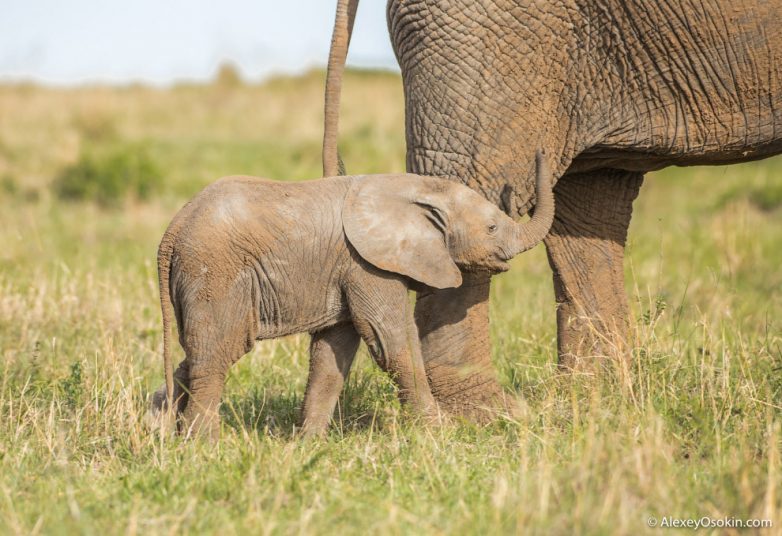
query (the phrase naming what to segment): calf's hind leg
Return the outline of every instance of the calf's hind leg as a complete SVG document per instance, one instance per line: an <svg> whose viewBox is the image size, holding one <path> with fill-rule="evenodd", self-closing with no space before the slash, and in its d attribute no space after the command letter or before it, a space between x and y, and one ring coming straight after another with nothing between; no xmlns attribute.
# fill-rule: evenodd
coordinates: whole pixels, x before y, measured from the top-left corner
<svg viewBox="0 0 782 536"><path fill-rule="evenodd" d="M310 365L308 381L303 404L301 421L303 433L308 436L317 435L325 433L353 361L360 341L360 338L351 322L330 327L312 334L310 349Z"/></svg>
<svg viewBox="0 0 782 536"><path fill-rule="evenodd" d="M182 417L180 430L187 435L201 436L215 440L219 434L219 408L225 381L230 366L249 350L241 342L231 338L210 334L210 336L203 338L186 350L189 367L189 376L188 380L189 390L187 401Z"/></svg>
<svg viewBox="0 0 782 536"><path fill-rule="evenodd" d="M187 356L188 390L187 402L182 416L180 431L188 435L198 435L215 440L219 434L219 408L225 381L229 368L253 347L254 341L251 330L254 325L249 302L249 293L238 283L227 294L225 299L209 302L197 303L185 308L181 341Z"/></svg>

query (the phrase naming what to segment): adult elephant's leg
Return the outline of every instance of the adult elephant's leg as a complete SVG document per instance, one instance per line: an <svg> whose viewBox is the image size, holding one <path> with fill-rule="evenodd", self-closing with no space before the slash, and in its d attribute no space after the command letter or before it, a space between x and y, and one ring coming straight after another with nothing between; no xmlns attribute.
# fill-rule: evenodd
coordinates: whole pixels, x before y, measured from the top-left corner
<svg viewBox="0 0 782 536"><path fill-rule="evenodd" d="M490 281L488 275L478 274L464 274L464 282L460 288L419 293L415 310L415 317L421 339L424 362L431 389L441 408L453 414L462 415L481 421L492 418L498 409L503 409L503 394L491 361L491 352L489 336L488 307Z"/></svg>
<svg viewBox="0 0 782 536"><path fill-rule="evenodd" d="M576 367L588 357L624 353L628 332L628 311L623 268L624 248L634 200L637 196L643 180L643 174L618 170L602 170L563 176L555 186L556 214L551 232L545 242L553 274L557 311L559 364L567 368Z"/></svg>

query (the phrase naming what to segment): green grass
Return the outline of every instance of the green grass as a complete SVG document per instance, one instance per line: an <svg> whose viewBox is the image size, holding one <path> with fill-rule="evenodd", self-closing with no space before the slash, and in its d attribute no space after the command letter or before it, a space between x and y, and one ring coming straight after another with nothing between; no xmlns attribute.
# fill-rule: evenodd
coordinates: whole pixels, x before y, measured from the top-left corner
<svg viewBox="0 0 782 536"><path fill-rule="evenodd" d="M782 159L721 168L672 169L649 176L636 203L625 271L638 340L631 367L607 364L594 374L561 375L556 372L554 301L544 249L539 247L516 260L512 271L494 279L491 304L493 355L502 383L520 402L519 413L484 428L462 423L427 430L400 412L391 384L362 352L341 402L338 421L326 439L304 443L292 436L307 372L307 340L303 336L262 343L232 370L225 395L223 437L216 446L164 437L144 424L146 397L163 380L155 260L156 245L167 223L188 196L219 175L245 173L295 179L318 176L322 76L316 73L297 79L278 79L262 86L227 84L179 87L169 91L141 88L53 90L24 86L0 88L0 314L0 533L393 533L640 533L651 516L767 518L782 527L782 207ZM347 78L342 148L349 171L398 171L404 167L401 84L395 76L360 74ZM53 180L86 150L143 144L164 176L163 190L151 200L103 208L87 202L61 202L53 193Z"/></svg>

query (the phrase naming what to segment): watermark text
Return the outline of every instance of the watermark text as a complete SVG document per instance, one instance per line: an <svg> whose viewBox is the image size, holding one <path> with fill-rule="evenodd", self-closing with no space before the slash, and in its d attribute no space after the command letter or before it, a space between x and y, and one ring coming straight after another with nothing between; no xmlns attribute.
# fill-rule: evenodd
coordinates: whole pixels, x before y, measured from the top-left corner
<svg viewBox="0 0 782 536"><path fill-rule="evenodd" d="M649 516L647 519L647 526L651 528L663 528L690 529L694 530L715 528L728 529L753 529L772 528L774 523L769 519L745 519L728 516L722 517L715 517L705 516L698 518L679 518L672 516Z"/></svg>

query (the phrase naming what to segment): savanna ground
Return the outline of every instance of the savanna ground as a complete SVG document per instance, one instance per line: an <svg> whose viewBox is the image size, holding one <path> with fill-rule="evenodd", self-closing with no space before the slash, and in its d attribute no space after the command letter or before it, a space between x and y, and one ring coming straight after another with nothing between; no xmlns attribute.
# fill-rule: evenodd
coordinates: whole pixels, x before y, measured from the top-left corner
<svg viewBox="0 0 782 536"><path fill-rule="evenodd" d="M162 381L161 336L155 261L157 242L171 217L190 194L221 175L241 173L296 180L318 177L322 76L319 72L247 87L225 72L216 84L162 90L139 87L56 90L24 85L0 87L0 517L2 533L422 533L635 533L647 531L648 516L763 518L782 525L782 159L730 167L673 169L648 176L636 205L625 266L637 340L630 368L607 362L593 374L561 375L556 370L554 300L543 247L517 258L512 271L495 279L492 291L493 357L505 387L519 398L521 411L484 428L461 423L428 430L401 414L391 385L362 352L341 402L340 415L327 438L305 443L292 436L307 372L307 337L262 342L232 370L225 393L223 438L216 446L166 437L144 426L147 396ZM402 171L404 163L403 108L400 79L389 74L353 73L347 77L343 111L343 156L352 173Z"/></svg>

